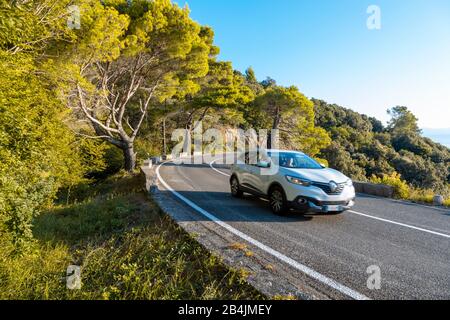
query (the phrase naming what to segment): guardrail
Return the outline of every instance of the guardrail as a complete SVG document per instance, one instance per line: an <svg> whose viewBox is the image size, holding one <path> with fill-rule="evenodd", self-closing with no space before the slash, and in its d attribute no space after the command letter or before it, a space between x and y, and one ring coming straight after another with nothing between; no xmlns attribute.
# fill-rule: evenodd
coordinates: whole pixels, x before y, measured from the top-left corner
<svg viewBox="0 0 450 320"><path fill-rule="evenodd" d="M394 194L394 188L391 186L381 184L377 184L365 182L354 182L355 189L357 193L362 193L372 195L389 198L393 198Z"/></svg>

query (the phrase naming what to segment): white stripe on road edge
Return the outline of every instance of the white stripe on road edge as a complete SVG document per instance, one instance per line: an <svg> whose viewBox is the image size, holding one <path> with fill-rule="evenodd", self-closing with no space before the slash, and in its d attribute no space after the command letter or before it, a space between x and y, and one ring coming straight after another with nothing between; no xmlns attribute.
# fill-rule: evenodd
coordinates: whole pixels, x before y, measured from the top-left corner
<svg viewBox="0 0 450 320"><path fill-rule="evenodd" d="M401 226L420 231L428 233L435 235L441 236L446 238L450 238L450 235L445 234L426 229L398 222L373 216L358 212L351 210L347 212L349 212L357 215L366 217L372 219L381 221Z"/></svg>
<svg viewBox="0 0 450 320"><path fill-rule="evenodd" d="M347 212L366 217L372 219L381 221L405 227L419 231L425 232L428 233L435 235L441 236L446 238L450 238L450 235L441 233L426 229L406 224L386 219L377 217L351 210ZM230 175L223 172L213 167L213 164L219 159L216 159L210 163L210 167L215 171L221 174L229 177Z"/></svg>
<svg viewBox="0 0 450 320"><path fill-rule="evenodd" d="M213 160L209 165L211 168L212 169L218 173L225 176L230 177L230 175L223 172L215 168L214 168L213 164L219 160L220 159L215 159L217 160Z"/></svg>
<svg viewBox="0 0 450 320"><path fill-rule="evenodd" d="M404 204L417 206L426 208L438 211L450 213L450 209L445 209L445 208L428 205L423 204L419 203L411 202L413 201L395 199L385 198L378 196L371 195L365 194L361 194L366 197L384 200L388 200L393 202L398 203Z"/></svg>
<svg viewBox="0 0 450 320"><path fill-rule="evenodd" d="M333 280L294 260L271 248L245 234L229 225L183 196L168 185L160 175L160 168L165 164L172 161L166 161L158 166L156 173L159 180L165 188L189 206L209 219L230 232L275 257L287 264L312 278L317 280L342 293L354 299L361 300L369 300L368 297Z"/></svg>

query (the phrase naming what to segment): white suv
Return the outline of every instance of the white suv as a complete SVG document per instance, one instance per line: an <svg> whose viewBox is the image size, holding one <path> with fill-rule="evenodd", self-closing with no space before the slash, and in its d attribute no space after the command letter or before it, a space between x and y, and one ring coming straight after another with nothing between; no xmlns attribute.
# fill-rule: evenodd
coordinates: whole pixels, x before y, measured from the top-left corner
<svg viewBox="0 0 450 320"><path fill-rule="evenodd" d="M340 172L333 169L327 168L305 154L300 152L275 150L266 150L263 157L264 161L249 161L253 154L246 153L243 158L231 167L232 173L230 180L231 192L234 197L242 197L244 192L268 199L273 213L281 215L287 213L291 208L304 213L310 212L325 213L333 212L338 213L348 210L354 206L355 190L351 179ZM255 166L249 163L256 163Z"/></svg>

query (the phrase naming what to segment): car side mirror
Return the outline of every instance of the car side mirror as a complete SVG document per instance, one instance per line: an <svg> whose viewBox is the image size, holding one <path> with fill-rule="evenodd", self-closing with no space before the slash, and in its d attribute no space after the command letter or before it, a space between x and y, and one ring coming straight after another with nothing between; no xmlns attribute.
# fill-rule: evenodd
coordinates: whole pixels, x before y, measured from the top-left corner
<svg viewBox="0 0 450 320"><path fill-rule="evenodd" d="M258 162L257 166L261 168L269 168L271 167L271 163L266 161L262 161Z"/></svg>

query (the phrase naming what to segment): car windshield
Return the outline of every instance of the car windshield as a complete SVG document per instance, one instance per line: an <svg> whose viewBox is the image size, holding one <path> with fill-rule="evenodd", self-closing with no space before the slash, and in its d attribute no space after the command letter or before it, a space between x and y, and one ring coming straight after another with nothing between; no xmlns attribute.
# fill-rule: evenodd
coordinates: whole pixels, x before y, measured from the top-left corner
<svg viewBox="0 0 450 320"><path fill-rule="evenodd" d="M279 160L279 164L281 167L297 169L323 169L323 167L316 161L308 156L304 154L298 153L290 153L280 152L278 154ZM272 157L272 154L270 152L269 157Z"/></svg>

